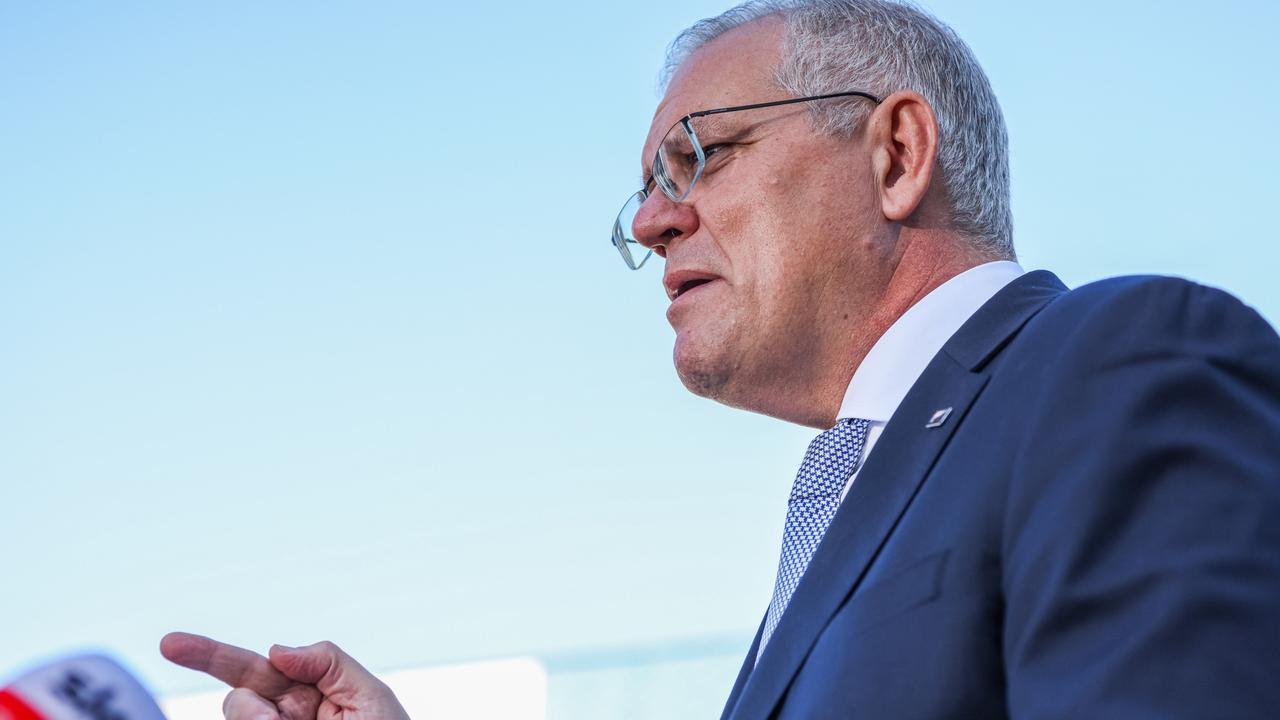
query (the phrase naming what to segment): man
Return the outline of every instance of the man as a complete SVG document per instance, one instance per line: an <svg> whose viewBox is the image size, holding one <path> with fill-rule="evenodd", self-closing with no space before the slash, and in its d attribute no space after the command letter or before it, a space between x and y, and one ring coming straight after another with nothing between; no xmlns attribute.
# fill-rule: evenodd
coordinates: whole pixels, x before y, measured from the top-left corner
<svg viewBox="0 0 1280 720"><path fill-rule="evenodd" d="M790 499L775 591L725 707L725 718L1274 718L1280 706L1280 340L1259 316L1223 292L1168 278L1120 278L1069 291L1049 272L1024 273L1013 258L1004 129L998 106L977 61L951 31L917 10L879 0L815 0L789 3L749 3L691 28L673 44L668 85L642 152L645 187L624 208L613 237L628 264L638 268L650 251L664 257L677 371L689 390L720 402L823 429L801 464ZM404 715L388 690L333 645L271 650L270 660L202 638L175 633L161 644L166 656L235 685L224 707L228 718Z"/></svg>

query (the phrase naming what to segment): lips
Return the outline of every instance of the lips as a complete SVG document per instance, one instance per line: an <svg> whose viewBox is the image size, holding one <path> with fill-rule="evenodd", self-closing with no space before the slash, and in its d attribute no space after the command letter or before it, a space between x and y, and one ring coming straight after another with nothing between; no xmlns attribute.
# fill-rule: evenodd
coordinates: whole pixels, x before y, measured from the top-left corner
<svg viewBox="0 0 1280 720"><path fill-rule="evenodd" d="M685 294L721 278L713 273L694 269L686 269L682 270L668 270L664 277L663 283L669 299L673 302Z"/></svg>
<svg viewBox="0 0 1280 720"><path fill-rule="evenodd" d="M697 279L686 282L676 289L673 296L673 300L677 299L689 291L712 281L711 279Z"/></svg>

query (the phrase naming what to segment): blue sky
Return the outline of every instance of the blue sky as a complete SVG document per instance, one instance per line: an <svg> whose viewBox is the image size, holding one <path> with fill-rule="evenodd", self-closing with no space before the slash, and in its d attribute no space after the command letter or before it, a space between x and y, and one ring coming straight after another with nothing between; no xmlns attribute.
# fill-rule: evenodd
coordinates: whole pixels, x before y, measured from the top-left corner
<svg viewBox="0 0 1280 720"><path fill-rule="evenodd" d="M630 274L607 243L608 226L634 184L664 46L682 27L725 6L707 2L615 4L217 3L67 2L0 5L0 477L9 514L0 529L7 583L0 605L0 676L45 655L88 645L112 650L164 693L207 687L195 674L167 667L154 649L164 631L187 628L254 648L332 638L374 669L524 653L541 654L711 637L748 640L769 598L789 483L811 431L692 398L674 377L658 268ZM1017 248L1025 267L1055 269L1070 285L1130 271L1178 274L1231 289L1273 321L1280 317L1275 231L1280 109L1273 95L1275 3L1000 3L951 0L928 5L971 43L1001 99L1010 130Z"/></svg>

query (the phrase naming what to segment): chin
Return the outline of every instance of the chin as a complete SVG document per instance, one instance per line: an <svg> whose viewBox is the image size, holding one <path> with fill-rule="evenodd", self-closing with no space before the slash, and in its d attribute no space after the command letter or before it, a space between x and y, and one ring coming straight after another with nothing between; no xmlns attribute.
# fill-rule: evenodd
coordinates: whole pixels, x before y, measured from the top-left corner
<svg viewBox="0 0 1280 720"><path fill-rule="evenodd" d="M724 357L724 347L717 348L708 343L694 343L683 337L678 337L674 348L673 357L677 374L684 386L693 394L710 399L722 401L731 376L731 364Z"/></svg>

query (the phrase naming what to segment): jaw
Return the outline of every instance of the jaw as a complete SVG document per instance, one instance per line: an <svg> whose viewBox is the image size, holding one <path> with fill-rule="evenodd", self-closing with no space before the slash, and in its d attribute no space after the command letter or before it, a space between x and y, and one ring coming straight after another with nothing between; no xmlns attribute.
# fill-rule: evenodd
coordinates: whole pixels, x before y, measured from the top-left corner
<svg viewBox="0 0 1280 720"><path fill-rule="evenodd" d="M821 362L826 355L811 343L795 338L794 334L754 333L757 342L746 342L742 334L743 328L731 326L727 328L686 328L678 333L673 353L677 373L684 386L694 394L728 406L811 427L824 428L831 424L827 415L835 415L844 390L843 384L834 390L835 385L849 382L841 363ZM776 346L780 339L788 337L792 340L783 347ZM834 370L835 374L830 378L820 375Z"/></svg>

